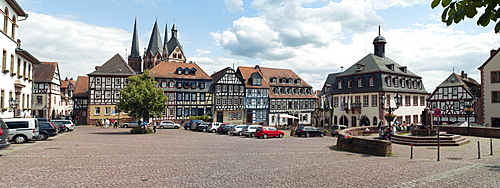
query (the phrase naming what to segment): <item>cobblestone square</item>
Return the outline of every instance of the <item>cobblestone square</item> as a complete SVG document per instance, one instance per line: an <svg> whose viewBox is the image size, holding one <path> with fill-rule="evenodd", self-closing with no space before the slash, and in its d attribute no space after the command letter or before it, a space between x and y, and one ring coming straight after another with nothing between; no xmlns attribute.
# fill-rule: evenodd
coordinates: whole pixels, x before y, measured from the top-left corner
<svg viewBox="0 0 500 188"><path fill-rule="evenodd" d="M437 147L414 147L413 159L410 159L410 146L393 144L393 157L379 157L335 150L336 138L328 137L297 138L293 137L261 139L188 131L181 129L159 129L156 134L140 135L132 135L127 132L131 129L103 129L91 126L79 126L75 131L61 134L46 141L23 144L13 144L10 148L0 151L0 164L3 173L0 177L1 187L500 187L500 139L493 139L494 155L490 155L490 138L467 137L472 142L458 147L441 147L441 160L437 161ZM478 159L477 140L481 143L481 159Z"/></svg>

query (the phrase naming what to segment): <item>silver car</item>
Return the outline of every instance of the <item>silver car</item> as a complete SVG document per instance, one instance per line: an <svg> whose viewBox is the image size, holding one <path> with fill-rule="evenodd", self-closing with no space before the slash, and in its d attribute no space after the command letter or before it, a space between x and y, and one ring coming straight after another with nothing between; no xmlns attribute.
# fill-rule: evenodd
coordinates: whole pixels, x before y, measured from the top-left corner
<svg viewBox="0 0 500 188"><path fill-rule="evenodd" d="M159 125L159 126L161 129L170 128L179 129L181 125L172 121L168 121L169 120L165 121L161 121Z"/></svg>
<svg viewBox="0 0 500 188"><path fill-rule="evenodd" d="M242 134L246 136L247 137L254 137L255 135L255 133L258 127L261 127L261 125L249 125L249 126L242 130Z"/></svg>
<svg viewBox="0 0 500 188"><path fill-rule="evenodd" d="M242 130L247 127L249 126L247 125L237 125L233 127L229 132L229 134L234 135L236 135L241 136L242 134Z"/></svg>

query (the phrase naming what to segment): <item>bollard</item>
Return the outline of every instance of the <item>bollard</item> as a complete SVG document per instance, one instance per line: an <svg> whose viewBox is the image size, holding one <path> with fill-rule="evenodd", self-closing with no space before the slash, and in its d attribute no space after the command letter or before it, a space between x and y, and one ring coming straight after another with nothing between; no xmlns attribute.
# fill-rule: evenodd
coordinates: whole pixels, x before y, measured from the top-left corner
<svg viewBox="0 0 500 188"><path fill-rule="evenodd" d="M477 141L478 147L478 159L482 158L479 156L481 156L480 153L480 141Z"/></svg>
<svg viewBox="0 0 500 188"><path fill-rule="evenodd" d="M411 147L411 152L410 159L414 158L413 157L413 143L412 141L410 145Z"/></svg>
<svg viewBox="0 0 500 188"><path fill-rule="evenodd" d="M493 155L493 150L492 139L490 139L490 155Z"/></svg>

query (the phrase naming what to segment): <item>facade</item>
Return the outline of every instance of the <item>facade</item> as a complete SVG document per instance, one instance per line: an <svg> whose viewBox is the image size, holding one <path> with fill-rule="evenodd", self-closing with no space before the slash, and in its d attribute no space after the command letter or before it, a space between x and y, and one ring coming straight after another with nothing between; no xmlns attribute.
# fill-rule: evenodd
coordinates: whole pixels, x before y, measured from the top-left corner
<svg viewBox="0 0 500 188"><path fill-rule="evenodd" d="M24 11L15 0L0 0L0 16L3 16L0 20L0 39L1 59L0 70L2 71L0 74L0 118L23 117L32 117L32 103L33 73L33 66L41 62L21 47L21 41L17 37L19 27L18 22L26 19L28 15ZM17 101L11 105L11 101Z"/></svg>
<svg viewBox="0 0 500 188"><path fill-rule="evenodd" d="M75 124L83 124L83 125L87 124L88 107L89 91L89 77L85 76L78 76L77 80L76 81L75 88L73 96L73 106L74 118L73 120Z"/></svg>
<svg viewBox="0 0 500 188"><path fill-rule="evenodd" d="M333 103L334 110L332 123L335 125L345 125L349 127L375 125L382 119L384 121L384 114L391 110L397 116L396 120L401 123L413 123L417 124L421 122L421 114L426 106L427 93L423 85L421 77L408 70L406 66L402 66L389 58L385 56L385 47L386 41L384 37L379 35L373 40L374 48L374 54L369 54L354 64L344 71L335 75L335 78L327 78L332 81L328 81L325 85L330 88L331 103ZM328 104L330 99L327 95L324 103Z"/></svg>
<svg viewBox="0 0 500 188"><path fill-rule="evenodd" d="M246 124L263 124L268 125L269 103L269 92L271 88L260 72L261 71L252 67L238 67L237 74L241 76L245 81L245 114Z"/></svg>
<svg viewBox="0 0 500 188"><path fill-rule="evenodd" d="M162 62L150 69L150 76L154 78L158 85L157 87L163 90L168 99L166 112L163 115L166 119L180 121L188 121L190 116L201 116L205 114L213 117L213 91L211 90L212 78L205 73L196 63L168 62Z"/></svg>
<svg viewBox="0 0 500 188"><path fill-rule="evenodd" d="M313 112L315 108L315 96L313 92L312 87L303 80L290 69L282 69L261 67L257 65L253 68L268 82L269 88L269 107L268 120L267 124L273 126L297 126L300 124L310 125Z"/></svg>
<svg viewBox="0 0 500 188"><path fill-rule="evenodd" d="M499 54L500 48L496 50L491 50L489 58L478 69L480 70L481 88L481 98L478 104L482 105L480 108L481 115L480 115L478 123L482 123L487 124L492 127L500 127L500 112L497 110L500 109L500 52Z"/></svg>
<svg viewBox="0 0 500 188"><path fill-rule="evenodd" d="M317 108L315 113L317 123L316 126L323 127L330 127L334 124L332 124L333 120L333 113L334 109L333 104L333 99L331 94L330 93L332 89L333 85L334 87L336 83L336 76L341 73L332 73L327 76L327 78L323 86L318 95L318 96Z"/></svg>
<svg viewBox="0 0 500 188"><path fill-rule="evenodd" d="M74 103L73 98L76 82L73 78L68 79L67 76L65 79L61 81L61 93L64 106L64 110L63 115L67 118L71 117L71 119L73 118L74 114L73 115Z"/></svg>
<svg viewBox="0 0 500 188"><path fill-rule="evenodd" d="M476 122L476 117L477 113L473 110L468 116L466 113L466 108L474 108L477 99L480 98L480 85L473 79L468 77L467 74L462 71L460 75L453 73L436 88L427 100L429 102L431 111L438 108L442 111L441 115L437 117L433 115L433 122L438 123L454 124L464 122L469 118L469 122Z"/></svg>
<svg viewBox="0 0 500 188"><path fill-rule="evenodd" d="M238 124L243 124L245 122L245 81L233 68L227 67L211 75L213 81L211 87L214 92L214 100L215 100L213 108L215 112L214 121L216 122L220 122Z"/></svg>
<svg viewBox="0 0 500 188"><path fill-rule="evenodd" d="M35 65L34 72L33 100L33 110L34 114L38 117L55 119L60 118L64 116L65 105L63 99L64 95L62 95L61 90L61 81L59 69L57 62L43 62L40 64Z"/></svg>
<svg viewBox="0 0 500 188"><path fill-rule="evenodd" d="M121 98L120 92L128 83L128 77L136 75L136 73L118 53L101 66L96 67L96 70L89 74L88 73L89 83L88 90L89 92L87 118L87 124L96 124L98 119L122 119L131 118L122 112L118 113L112 113L116 111L116 104Z"/></svg>

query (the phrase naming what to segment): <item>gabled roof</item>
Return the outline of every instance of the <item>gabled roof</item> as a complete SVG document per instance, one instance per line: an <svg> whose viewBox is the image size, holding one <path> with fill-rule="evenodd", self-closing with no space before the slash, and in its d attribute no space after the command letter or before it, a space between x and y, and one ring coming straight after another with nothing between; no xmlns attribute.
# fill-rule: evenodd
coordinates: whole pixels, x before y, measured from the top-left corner
<svg viewBox="0 0 500 188"><path fill-rule="evenodd" d="M57 62L41 62L41 64L34 64L33 67L34 67L33 71L34 77L33 75L34 81L35 82L52 82L53 79L56 71L57 69Z"/></svg>
<svg viewBox="0 0 500 188"><path fill-rule="evenodd" d="M178 46L182 53L183 55L184 53L184 52L180 43L177 37L177 31L176 26L174 23L171 30L171 37L169 41L167 43L166 49L168 54L171 54L176 47ZM166 36L166 33L165 34Z"/></svg>
<svg viewBox="0 0 500 188"><path fill-rule="evenodd" d="M151 77L164 78L169 78L198 79L208 79L212 80L213 79L201 69L198 65L198 64L193 63L171 62L160 62L159 64L152 68L149 72ZM194 74L177 74L176 71L179 67L183 69L185 68L189 68L190 69L195 68L197 72L193 75Z"/></svg>
<svg viewBox="0 0 500 188"><path fill-rule="evenodd" d="M89 77L85 76L78 76L75 86L75 88L73 96L76 97L87 97L88 95Z"/></svg>
<svg viewBox="0 0 500 188"><path fill-rule="evenodd" d="M71 78L72 79L68 79L66 78L65 80L61 80L61 84L60 88L69 88L67 87L71 85L75 86L76 85L76 81Z"/></svg>
<svg viewBox="0 0 500 188"><path fill-rule="evenodd" d="M261 69L262 76L268 80L270 86L290 86L290 84L282 83L273 83L269 82L270 78L274 77L278 79L283 78L300 79L301 81L299 85L295 84L292 86L297 87L311 87L305 80L301 79L297 74L290 69L269 68L263 67L259 67L260 71Z"/></svg>
<svg viewBox="0 0 500 188"><path fill-rule="evenodd" d="M211 75L212 78L214 83L217 82L229 72L227 71L231 71L235 73L236 73L231 67L227 67ZM244 83L245 81L239 74L235 74L235 75L240 81L240 82Z"/></svg>
<svg viewBox="0 0 500 188"><path fill-rule="evenodd" d="M132 76L136 74L136 73L128 64L119 54L115 54L115 55L101 66L97 68L94 72L93 72L87 75L92 76L101 75L118 76Z"/></svg>
<svg viewBox="0 0 500 188"><path fill-rule="evenodd" d="M322 95L326 95L330 93L331 88L335 85L336 81L336 77L340 74L340 72L338 73L332 73L328 75L326 80L320 93ZM330 88L330 90L325 90L324 92L325 86L329 86Z"/></svg>
<svg viewBox="0 0 500 188"><path fill-rule="evenodd" d="M251 88L270 88L270 87L267 82L267 81L260 71L261 70L258 70L253 67L243 67L239 66L237 70L237 74L241 75L246 81L246 87ZM255 74L261 75L259 76L263 78L262 79L261 86L254 86L249 82L250 78L255 77Z"/></svg>
<svg viewBox="0 0 500 188"><path fill-rule="evenodd" d="M385 73L401 75L417 78L422 78L407 69L406 70L406 66L402 66L391 59L387 57L383 58L376 55L370 53L353 65L337 76L338 77L350 76L357 75L372 73L381 72ZM393 66L394 71L390 69L389 66ZM358 66L362 69L360 71Z"/></svg>
<svg viewBox="0 0 500 188"><path fill-rule="evenodd" d="M480 70L487 64L497 55L499 54L500 48L499 48L493 52L493 49L491 54L490 57L484 62L486 63L484 63L477 69Z"/></svg>

